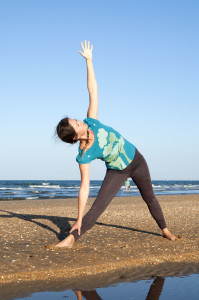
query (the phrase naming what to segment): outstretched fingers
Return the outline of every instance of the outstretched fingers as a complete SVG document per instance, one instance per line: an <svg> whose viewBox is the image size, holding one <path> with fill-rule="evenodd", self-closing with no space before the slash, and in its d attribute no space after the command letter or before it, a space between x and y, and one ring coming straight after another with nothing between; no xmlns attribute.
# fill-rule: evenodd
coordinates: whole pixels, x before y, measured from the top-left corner
<svg viewBox="0 0 199 300"><path fill-rule="evenodd" d="M83 51L84 51L84 47L83 42L81 42L81 46Z"/></svg>
<svg viewBox="0 0 199 300"><path fill-rule="evenodd" d="M93 46L92 44L90 48L90 42L89 40L87 45L87 41L85 39L84 44L82 43L84 42L81 42L81 46L83 51L85 51L86 48L87 50L91 49L92 52Z"/></svg>
<svg viewBox="0 0 199 300"><path fill-rule="evenodd" d="M92 59L92 54L93 46L92 44L90 48L90 41L87 42L85 39L84 43L82 42L81 41L81 45L83 52L79 51L78 51L84 58L88 59Z"/></svg>

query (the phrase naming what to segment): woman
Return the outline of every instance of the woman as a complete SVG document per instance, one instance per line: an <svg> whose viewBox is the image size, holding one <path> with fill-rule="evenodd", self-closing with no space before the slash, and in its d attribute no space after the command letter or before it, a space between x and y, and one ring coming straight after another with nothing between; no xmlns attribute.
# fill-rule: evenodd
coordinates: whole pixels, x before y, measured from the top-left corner
<svg viewBox="0 0 199 300"><path fill-rule="evenodd" d="M126 178L125 185L126 190L127 192L130 188L130 181L127 179Z"/></svg>
<svg viewBox="0 0 199 300"><path fill-rule="evenodd" d="M117 131L110 127L106 126L97 120L98 108L98 96L97 83L95 77L92 61L92 56L93 44L90 48L90 42L86 42L81 44L83 52L78 52L86 59L87 67L87 84L90 101L86 119L83 122L67 118L61 120L57 126L57 134L62 141L73 144L78 141L80 142L79 149L79 153L76 159L79 165L81 176L81 184L79 192L78 207L78 216L77 220L72 227L68 236L63 240L55 245L58 247L71 247L77 239L93 226L98 218L104 211L124 183L127 178L131 177L137 186L153 217L162 231L163 236L174 241L177 237L170 232L167 228L161 208L153 192L152 185L148 168L144 158L135 147L135 146L122 137ZM106 162L107 172L98 195L89 212L83 217L83 215L89 193L89 167L92 160L98 158Z"/></svg>

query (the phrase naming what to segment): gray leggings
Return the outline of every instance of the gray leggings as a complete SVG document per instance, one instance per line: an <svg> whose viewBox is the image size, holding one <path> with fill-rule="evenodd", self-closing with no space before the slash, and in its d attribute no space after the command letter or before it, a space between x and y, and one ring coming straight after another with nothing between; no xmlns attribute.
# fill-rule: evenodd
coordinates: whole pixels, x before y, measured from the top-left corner
<svg viewBox="0 0 199 300"><path fill-rule="evenodd" d="M94 225L97 220L107 207L113 198L121 188L127 178L131 177L134 182L138 188L140 192L142 197L146 203L152 216L155 220L160 228L161 229L166 228L165 220L160 206L154 194L151 181L149 170L146 162L144 158L136 148L135 155L133 161L123 170L114 170L108 169L98 195L92 206L85 216L83 217L82 222L81 233L79 236L77 230L73 230L72 234L76 240Z"/></svg>

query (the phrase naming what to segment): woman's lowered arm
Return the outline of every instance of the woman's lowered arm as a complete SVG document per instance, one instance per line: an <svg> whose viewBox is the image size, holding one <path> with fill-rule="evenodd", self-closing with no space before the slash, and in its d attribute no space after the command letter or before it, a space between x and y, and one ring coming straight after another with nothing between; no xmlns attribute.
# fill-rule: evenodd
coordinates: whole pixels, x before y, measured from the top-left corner
<svg viewBox="0 0 199 300"><path fill-rule="evenodd" d="M84 213L89 194L90 176L89 174L90 164L79 164L80 171L81 175L81 184L79 192L78 203L78 216L77 220L72 227L70 231L70 233L76 229L78 230L78 233L80 236L81 232L82 220Z"/></svg>

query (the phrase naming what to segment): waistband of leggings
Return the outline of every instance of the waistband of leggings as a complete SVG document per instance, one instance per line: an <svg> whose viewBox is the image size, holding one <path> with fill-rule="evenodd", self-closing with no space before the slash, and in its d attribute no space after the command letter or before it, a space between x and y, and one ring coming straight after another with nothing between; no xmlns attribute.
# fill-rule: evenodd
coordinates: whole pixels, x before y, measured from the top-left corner
<svg viewBox="0 0 199 300"><path fill-rule="evenodd" d="M129 165L124 169L119 172L125 173L129 171L128 170L132 168L132 166L136 166L139 162L139 161L143 159L143 157L141 153L139 152L137 148L135 148L135 154L133 159Z"/></svg>

